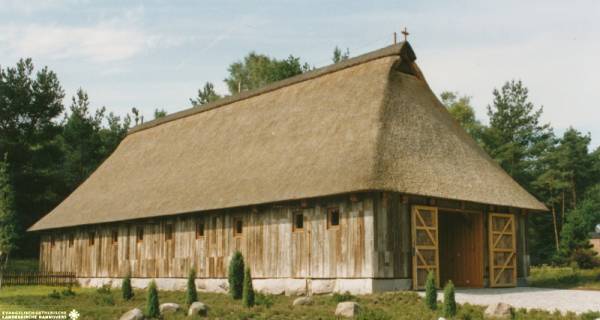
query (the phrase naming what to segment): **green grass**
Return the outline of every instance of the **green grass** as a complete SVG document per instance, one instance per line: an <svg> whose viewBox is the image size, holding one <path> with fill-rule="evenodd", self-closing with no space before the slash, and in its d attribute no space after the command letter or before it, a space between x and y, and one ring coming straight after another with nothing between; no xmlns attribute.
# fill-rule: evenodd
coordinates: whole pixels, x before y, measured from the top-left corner
<svg viewBox="0 0 600 320"><path fill-rule="evenodd" d="M578 289L600 290L600 268L586 270L568 267L560 267L542 266L531 268L531 273L528 282L530 286L552 288Z"/></svg>
<svg viewBox="0 0 600 320"><path fill-rule="evenodd" d="M34 272L39 270L39 266L38 261L37 259L9 259L8 262L6 271Z"/></svg>
<svg viewBox="0 0 600 320"><path fill-rule="evenodd" d="M82 315L81 319L114 319L134 307L144 310L146 291L136 290L134 298L124 302L118 289L102 290L88 288L73 288L75 295L62 291L66 288L42 286L19 286L0 288L0 310L47 310L68 311L76 308ZM253 308L244 308L239 300L232 300L227 294L207 293L199 292L199 300L206 303L209 308L209 318L233 319L336 319L334 313L339 296L334 297L330 295L313 297L314 303L309 306L292 307L293 297L266 295L257 295L257 305ZM378 320L393 319L437 319L441 314L427 309L422 299L414 292L387 293L355 296L352 300L359 303L363 311L357 318ZM564 316L544 311L533 311L517 310L513 319L577 319L588 320L600 316L600 314L588 314L579 317L573 314ZM458 306L458 315L453 319L483 319L483 307L467 305ZM184 306L185 291L159 291L159 302L174 302ZM164 317L165 320L176 319L193 319L185 316L185 308L175 314Z"/></svg>

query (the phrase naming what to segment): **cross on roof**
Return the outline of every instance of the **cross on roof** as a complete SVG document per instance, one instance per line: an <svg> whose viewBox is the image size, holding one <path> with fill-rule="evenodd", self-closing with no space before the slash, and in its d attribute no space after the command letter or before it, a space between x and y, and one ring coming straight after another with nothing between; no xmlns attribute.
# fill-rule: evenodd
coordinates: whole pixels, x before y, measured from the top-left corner
<svg viewBox="0 0 600 320"><path fill-rule="evenodd" d="M406 43L407 39L407 38L410 33L408 32L406 27L404 27L404 28L401 32L404 36L404 40Z"/></svg>

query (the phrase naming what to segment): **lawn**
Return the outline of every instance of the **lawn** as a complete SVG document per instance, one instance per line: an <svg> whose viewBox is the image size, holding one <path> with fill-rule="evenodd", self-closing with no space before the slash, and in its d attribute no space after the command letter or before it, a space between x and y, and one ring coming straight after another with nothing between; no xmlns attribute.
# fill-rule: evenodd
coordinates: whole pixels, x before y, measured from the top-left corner
<svg viewBox="0 0 600 320"><path fill-rule="evenodd" d="M253 308L244 308L239 301L234 301L228 295L213 293L199 293L199 299L209 306L209 318L230 319L335 319L334 313L337 302L346 299L351 299L359 303L364 312L356 319L437 319L441 313L428 310L419 296L413 292L394 292L359 296L355 297L340 295L315 296L313 305L292 307L293 297L264 295L257 296L259 304ZM109 291L87 288L73 288L75 294L66 296L60 292L66 288L41 286L17 286L1 288L0 293L0 311L15 310L23 310L68 311L76 308L81 314L81 319L118 319L121 314L135 307L144 310L145 300L145 292L136 290L134 300L124 302L120 295L120 290L114 289ZM531 311L517 310L513 319L594 319L600 315L598 313L579 316L572 314L564 316L543 311ZM483 319L483 308L478 306L464 305L459 307L459 313L456 319ZM184 292L162 291L159 294L160 302L175 302L183 305ZM175 319L189 319L182 310L175 314L166 316L164 320ZM52 291L58 292L55 296Z"/></svg>
<svg viewBox="0 0 600 320"><path fill-rule="evenodd" d="M579 289L600 290L600 268L587 270L568 267L558 267L543 266L539 267L532 267L530 276L528 279L529 286L552 288Z"/></svg>

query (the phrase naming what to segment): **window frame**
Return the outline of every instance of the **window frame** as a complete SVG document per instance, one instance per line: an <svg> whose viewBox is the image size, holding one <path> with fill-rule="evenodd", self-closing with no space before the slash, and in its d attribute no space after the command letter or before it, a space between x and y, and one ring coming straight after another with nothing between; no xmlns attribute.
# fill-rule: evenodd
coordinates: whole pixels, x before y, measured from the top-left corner
<svg viewBox="0 0 600 320"><path fill-rule="evenodd" d="M299 210L297 211L293 211L292 216L292 231L298 233L302 232L304 231L304 227L305 217L303 212ZM297 224L298 220L297 219L298 215L302 217L302 226L299 228Z"/></svg>
<svg viewBox="0 0 600 320"><path fill-rule="evenodd" d="M327 207L327 229L339 229L341 221L341 212L338 206ZM333 213L337 211L337 224L333 224Z"/></svg>

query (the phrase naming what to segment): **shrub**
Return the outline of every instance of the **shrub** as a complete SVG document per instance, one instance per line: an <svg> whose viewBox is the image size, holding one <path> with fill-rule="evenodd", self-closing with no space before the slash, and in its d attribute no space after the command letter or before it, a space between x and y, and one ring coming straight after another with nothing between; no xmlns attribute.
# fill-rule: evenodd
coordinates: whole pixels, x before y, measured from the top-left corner
<svg viewBox="0 0 600 320"><path fill-rule="evenodd" d="M425 287L426 292L425 293L425 303L427 307L431 310L436 310L437 308L437 292L435 284L435 277L432 271L430 271L427 276Z"/></svg>
<svg viewBox="0 0 600 320"><path fill-rule="evenodd" d="M70 286L68 287L61 292L61 295L65 297L74 296L75 296L75 293Z"/></svg>
<svg viewBox="0 0 600 320"><path fill-rule="evenodd" d="M150 283L148 290L146 305L146 316L151 318L155 318L159 317L160 314L159 305L158 293L155 281L153 279Z"/></svg>
<svg viewBox="0 0 600 320"><path fill-rule="evenodd" d="M252 284L252 281L250 268L246 268L244 273L243 292L242 301L244 306L249 307L253 307L255 303L255 299L254 292Z"/></svg>
<svg viewBox="0 0 600 320"><path fill-rule="evenodd" d="M115 302L113 296L109 294L98 294L95 299L95 303L98 305L115 305Z"/></svg>
<svg viewBox="0 0 600 320"><path fill-rule="evenodd" d="M196 276L196 272L195 268L192 268L189 273L187 283L186 300L185 300L187 305L191 305L194 302L198 301L197 292L195 282Z"/></svg>
<svg viewBox="0 0 600 320"><path fill-rule="evenodd" d="M259 292L255 292L255 304L258 305L263 306L267 308L270 308L274 303L273 299L271 295L264 294Z"/></svg>
<svg viewBox="0 0 600 320"><path fill-rule="evenodd" d="M235 251L231 259L229 266L228 274L229 288L230 293L233 299L241 299L242 295L244 275L244 260L242 255L239 251Z"/></svg>
<svg viewBox="0 0 600 320"><path fill-rule="evenodd" d="M123 280L121 287L122 295L123 299L127 301L132 299L134 295L134 293L131 284L131 276L129 272Z"/></svg>
<svg viewBox="0 0 600 320"><path fill-rule="evenodd" d="M455 289L453 284L452 281L448 281L444 289L444 296L443 313L444 317L449 318L454 317L456 314L457 308L455 298Z"/></svg>
<svg viewBox="0 0 600 320"><path fill-rule="evenodd" d="M61 295L55 290L52 291L52 292L48 294L48 297L55 299L60 299L61 297Z"/></svg>
<svg viewBox="0 0 600 320"><path fill-rule="evenodd" d="M581 314L581 319L584 320L594 320L600 318L600 312L594 311L589 311Z"/></svg>
<svg viewBox="0 0 600 320"><path fill-rule="evenodd" d="M577 266L582 269L592 269L600 266L600 260L598 257L598 253L592 249L590 244L590 247L578 248L574 250L571 256L572 261L576 262Z"/></svg>
<svg viewBox="0 0 600 320"><path fill-rule="evenodd" d="M346 292L341 294L336 292L332 295L332 300L337 303L346 301L350 301L355 299L355 296L354 296L347 291Z"/></svg>
<svg viewBox="0 0 600 320"><path fill-rule="evenodd" d="M109 294L111 293L111 289L110 285L106 284L95 290L100 294Z"/></svg>

